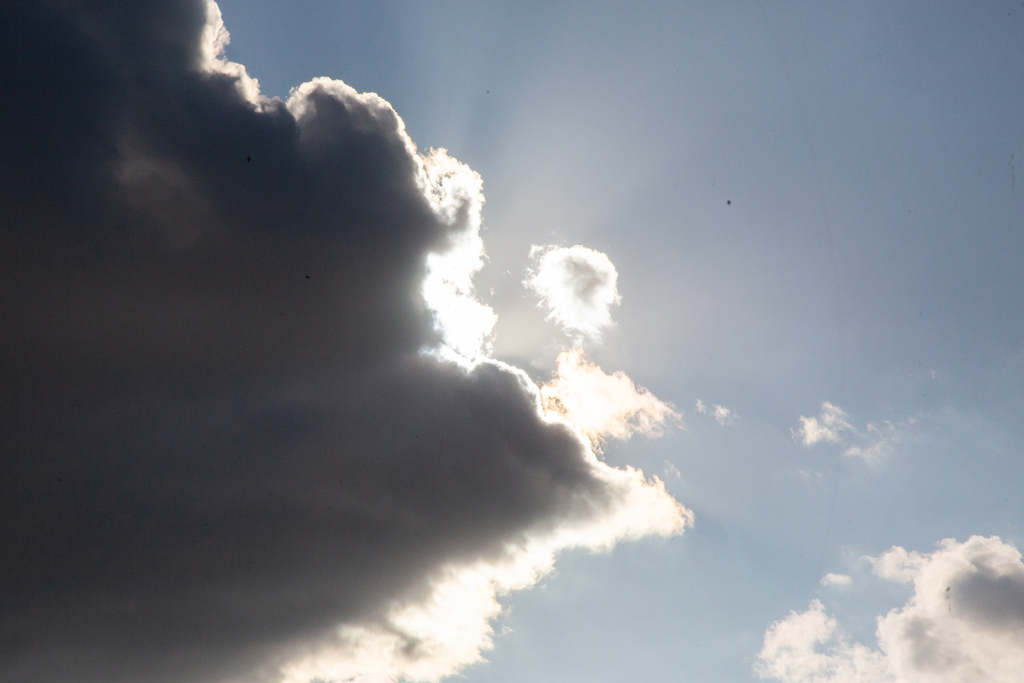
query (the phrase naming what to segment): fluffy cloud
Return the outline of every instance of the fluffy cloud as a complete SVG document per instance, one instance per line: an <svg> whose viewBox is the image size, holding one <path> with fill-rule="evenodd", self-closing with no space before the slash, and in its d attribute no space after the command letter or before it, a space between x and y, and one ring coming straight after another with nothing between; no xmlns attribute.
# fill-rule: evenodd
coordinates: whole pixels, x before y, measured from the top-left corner
<svg viewBox="0 0 1024 683"><path fill-rule="evenodd" d="M827 616L821 603L815 599L806 612L792 614L768 628L755 670L762 677L788 683L964 683L975 680L990 683L1016 683L1024 670L1024 567L1019 550L998 538L974 536L962 544L946 538L934 553L922 554L895 547L878 558L869 558L877 574L892 581L913 582L914 594L904 606L878 618L878 650L856 643L850 644L834 618Z"/></svg>
<svg viewBox="0 0 1024 683"><path fill-rule="evenodd" d="M578 340L599 338L603 329L612 324L610 308L621 301L617 291L617 272L606 254L581 246L565 247L533 247L531 254L536 266L530 271L524 284L540 298L540 305L548 309L548 318L555 321Z"/></svg>
<svg viewBox="0 0 1024 683"><path fill-rule="evenodd" d="M600 463L584 433L586 413L546 413L544 393L525 373L486 357L494 313L475 299L471 279L482 263L480 177L441 150L421 156L389 103L329 78L296 87L286 102L260 96L257 82L221 55L228 38L216 5L195 0L142 3L17 3L2 10L0 45L9 105L0 112L0 264L5 320L0 330L0 516L5 547L0 559L0 679L37 681L272 682L360 676L434 680L478 659L491 644L490 620L500 609L499 596L538 581L565 547L605 550L621 539L680 533L692 518L656 478ZM641 431L655 423L649 403L631 418Z"/></svg>
<svg viewBox="0 0 1024 683"><path fill-rule="evenodd" d="M791 612L787 618L773 624L765 634L764 643L754 670L760 677L790 683L896 683L889 670L888 663L884 655L859 643L850 644L834 618L827 615L821 602L813 599L807 611L801 613Z"/></svg>
<svg viewBox="0 0 1024 683"><path fill-rule="evenodd" d="M887 420L877 423L868 423L863 432L857 429L851 424L845 411L829 402L823 402L821 414L817 417L799 417L801 424L799 429L791 431L793 438L807 446L813 446L819 443L826 442L838 444L844 447L844 456L857 457L869 462L873 462L888 454L901 438L900 431L915 424L915 419L911 418L898 426Z"/></svg>
<svg viewBox="0 0 1024 683"><path fill-rule="evenodd" d="M852 425L847 421L845 412L841 409L828 402L823 402L822 407L822 412L819 418L800 416L801 426L799 430L794 433L794 437L798 437L804 445L809 446L825 441L834 443L840 441L843 433L853 430Z"/></svg>

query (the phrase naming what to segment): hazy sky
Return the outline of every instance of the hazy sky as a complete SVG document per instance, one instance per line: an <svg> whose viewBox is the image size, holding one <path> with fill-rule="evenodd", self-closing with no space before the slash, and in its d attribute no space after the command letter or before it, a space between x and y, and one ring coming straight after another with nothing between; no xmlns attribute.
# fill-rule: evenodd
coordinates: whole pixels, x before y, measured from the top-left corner
<svg viewBox="0 0 1024 683"><path fill-rule="evenodd" d="M155 2L40 2L2 10L0 140L2 331L0 678L13 681L250 682L433 680L456 673L469 683L576 682L1017 683L1024 666L1024 447L1024 3L781 3L219 2L219 10L199 0Z"/></svg>

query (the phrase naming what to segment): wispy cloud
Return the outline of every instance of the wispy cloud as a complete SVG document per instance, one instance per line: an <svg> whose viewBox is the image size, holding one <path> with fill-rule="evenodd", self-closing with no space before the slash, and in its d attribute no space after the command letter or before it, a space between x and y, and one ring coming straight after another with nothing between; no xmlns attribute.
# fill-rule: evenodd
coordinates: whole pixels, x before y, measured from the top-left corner
<svg viewBox="0 0 1024 683"><path fill-rule="evenodd" d="M733 423L739 417L730 409L718 404L709 406L699 399L695 402L695 408L697 412L714 418L720 425L725 426Z"/></svg>
<svg viewBox="0 0 1024 683"><path fill-rule="evenodd" d="M888 420L867 423L863 431L856 428L852 425L846 412L830 402L823 402L820 416L812 417L799 416L800 428L790 430L794 439L808 447L823 443L833 443L844 447L844 455L859 458L872 463L888 454L896 444L900 443L902 430L916 425L916 418L911 418L897 425Z"/></svg>

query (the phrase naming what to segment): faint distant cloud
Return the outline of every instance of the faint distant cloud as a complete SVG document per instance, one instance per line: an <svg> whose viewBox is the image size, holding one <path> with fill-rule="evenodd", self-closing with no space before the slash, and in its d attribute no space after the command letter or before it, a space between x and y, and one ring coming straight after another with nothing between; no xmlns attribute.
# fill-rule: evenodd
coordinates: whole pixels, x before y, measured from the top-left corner
<svg viewBox="0 0 1024 683"><path fill-rule="evenodd" d="M848 574L827 573L820 581L821 586L847 586L852 584L852 579Z"/></svg>
<svg viewBox="0 0 1024 683"><path fill-rule="evenodd" d="M722 425L730 423L735 419L735 415L731 410L720 405L716 404L713 408L713 417Z"/></svg>
<svg viewBox="0 0 1024 683"><path fill-rule="evenodd" d="M1020 550L996 537L973 536L963 543L945 538L933 553L918 553L895 547L871 560L877 574L890 580L914 583L914 594L904 606L877 617L877 648L852 642L819 600L813 600L805 612L795 612L770 626L753 670L762 678L788 683L957 683L980 680L989 683L1020 683L1024 662L1024 567Z"/></svg>
<svg viewBox="0 0 1024 683"><path fill-rule="evenodd" d="M548 319L555 321L580 344L584 339L595 340L599 338L603 330L612 325L610 309L621 301L617 289L617 271L606 254L581 246L559 247L549 246L532 246L530 254L536 266L529 270L524 285L539 297L539 305L548 310Z"/></svg>
<svg viewBox="0 0 1024 683"><path fill-rule="evenodd" d="M898 443L900 439L897 429L893 423L887 420L880 423L868 423L866 427L867 433L867 443L850 445L843 455L859 457L868 461L875 461L887 453L891 447Z"/></svg>
<svg viewBox="0 0 1024 683"><path fill-rule="evenodd" d="M856 428L850 423L846 411L827 401L822 404L821 414L816 417L799 416L801 426L797 429L790 429L793 438L808 447L824 442L834 443L844 447L844 455L861 458L866 461L876 461L885 455L900 441L901 431L916 424L916 419L912 418L897 424L887 420L867 423L863 431Z"/></svg>
<svg viewBox="0 0 1024 683"><path fill-rule="evenodd" d="M699 413L711 416L718 421L720 425L732 424L738 417L732 410L716 403L710 407L698 398L695 405L695 409Z"/></svg>

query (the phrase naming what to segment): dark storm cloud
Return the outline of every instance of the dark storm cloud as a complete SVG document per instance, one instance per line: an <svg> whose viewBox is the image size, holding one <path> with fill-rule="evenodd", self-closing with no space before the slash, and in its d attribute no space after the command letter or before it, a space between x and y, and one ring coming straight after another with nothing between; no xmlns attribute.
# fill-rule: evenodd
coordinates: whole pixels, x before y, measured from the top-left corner
<svg viewBox="0 0 1024 683"><path fill-rule="evenodd" d="M0 112L0 272L4 318L0 333L0 679L7 681L162 681L277 680L281 666L306 644L327 638L339 623L377 623L393 601L423 595L431 572L446 563L499 557L530 530L584 517L614 501L616 490L596 474L582 441L568 428L539 419L537 399L518 374L486 362L470 372L419 353L439 337L421 291L428 254L444 249L461 225L440 220L425 197L420 164L390 106L321 84L308 87L302 107L246 99L238 77L204 68L205 3L182 1L9 3L0 22L3 106Z"/></svg>

